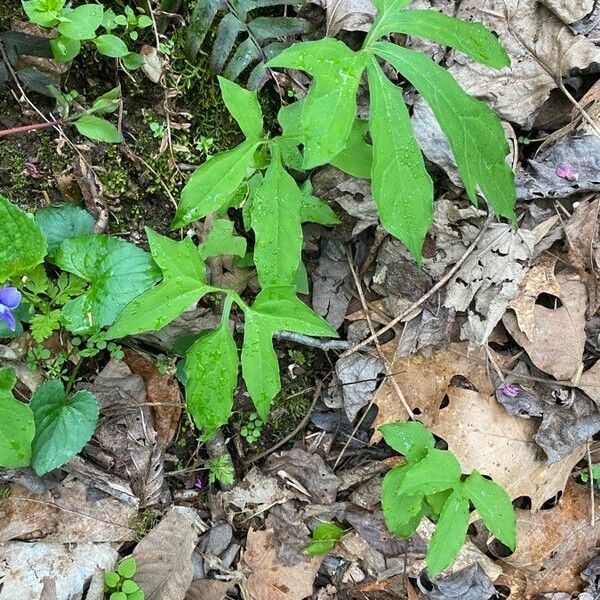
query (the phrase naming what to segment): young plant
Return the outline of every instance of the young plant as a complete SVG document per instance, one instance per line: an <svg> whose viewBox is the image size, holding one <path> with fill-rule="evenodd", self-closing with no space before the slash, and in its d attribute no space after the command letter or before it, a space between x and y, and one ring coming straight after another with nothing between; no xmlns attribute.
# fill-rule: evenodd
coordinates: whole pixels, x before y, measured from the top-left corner
<svg viewBox="0 0 600 600"><path fill-rule="evenodd" d="M136 561L132 556L121 561L117 567L116 571L106 571L104 578L104 589L108 600L144 600L144 593L133 579L137 570L137 565Z"/></svg>
<svg viewBox="0 0 600 600"><path fill-rule="evenodd" d="M474 471L467 478L463 477L460 465L452 452L435 448L435 438L421 423L415 421L387 424L379 428L387 444L407 459L405 464L395 467L385 475L382 486L381 499L386 526L394 534L407 539L415 532L423 517L429 517L437 523L428 547L426 559L429 577L436 577L454 561L466 538L472 504L485 525L495 537L513 551L516 546L516 515L510 498L501 486Z"/></svg>
<svg viewBox="0 0 600 600"><path fill-rule="evenodd" d="M337 543L344 535L344 530L333 522L325 522L318 525L313 532L311 543L304 549L304 552L309 555L326 555L334 548Z"/></svg>
<svg viewBox="0 0 600 600"><path fill-rule="evenodd" d="M133 39L137 39L137 31L151 25L151 20L147 15L136 16L128 6L125 15L117 15L111 10L98 3L91 3L71 8L66 6L66 0L22 0L23 9L32 23L45 28L56 29L59 35L50 41L54 59L58 62L67 62L76 57L82 49L82 43L88 41L94 45L98 53L107 57L120 59L124 67L131 70L141 67L144 61L140 55L130 51L124 40L112 32L121 27ZM104 29L105 33L98 34L98 29Z"/></svg>
<svg viewBox="0 0 600 600"><path fill-rule="evenodd" d="M353 51L342 42L331 38L294 44L269 61L267 67L283 67L302 70L313 76L313 82L304 100L285 107L279 116L286 137L298 140L285 155L288 167L306 170L329 163L356 176L371 178L373 195L383 227L406 245L415 259L420 262L422 244L432 220L433 206L433 184L426 170L424 160L413 134L408 110L403 100L403 90L388 79L380 63L384 60L410 82L429 104L449 142L469 198L476 204L478 191L484 196L498 215L513 219L516 196L513 171L505 160L509 150L500 121L486 105L465 93L449 73L427 56L383 40L390 32L424 37L453 48L490 67L501 68L509 66L509 57L494 36L479 23L462 21L431 10L406 10L409 0L374 0L378 15L360 51ZM366 69L370 94L370 115L368 123L356 118L356 95L361 77ZM372 146L365 142L366 131L370 131ZM303 155L293 149L303 144Z"/></svg>

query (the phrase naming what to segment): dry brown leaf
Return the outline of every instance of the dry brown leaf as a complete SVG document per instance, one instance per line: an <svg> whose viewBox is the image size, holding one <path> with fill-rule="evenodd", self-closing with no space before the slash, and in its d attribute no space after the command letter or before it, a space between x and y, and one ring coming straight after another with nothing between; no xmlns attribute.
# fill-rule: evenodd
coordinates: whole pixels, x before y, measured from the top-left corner
<svg viewBox="0 0 600 600"><path fill-rule="evenodd" d="M591 13L595 4L595 0L539 0L543 4L558 16L563 22L568 24L573 23L582 19Z"/></svg>
<svg viewBox="0 0 600 600"><path fill-rule="evenodd" d="M560 286L554 274L555 267L557 259L554 256L543 254L529 270L526 274L520 285L516 297L508 304L508 308L514 309L516 315L518 324L520 329L528 338L532 338L535 325L535 305L538 297L542 292L556 296L560 296Z"/></svg>
<svg viewBox="0 0 600 600"><path fill-rule="evenodd" d="M189 588L193 578L192 554L198 540L198 532L206 528L193 509L174 507L166 515L139 543L132 554L137 563L136 581L145 594L146 600L172 600L183 598Z"/></svg>
<svg viewBox="0 0 600 600"><path fill-rule="evenodd" d="M333 37L342 30L353 31L368 31L374 19L376 12L371 0L322 0L326 11L327 35Z"/></svg>
<svg viewBox="0 0 600 600"><path fill-rule="evenodd" d="M586 487L570 482L556 507L534 513L524 510L517 510L517 522L518 534L516 551L503 561L525 575L526 581L526 590L523 598L530 599L541 593L560 591L570 594L581 590L582 583L579 577L580 572L597 553L596 547L600 541L600 521L596 520L594 528L590 523L590 511L591 507L589 491Z"/></svg>
<svg viewBox="0 0 600 600"><path fill-rule="evenodd" d="M154 425L157 435L157 441L162 450L170 445L176 436L182 412L181 392L178 383L173 376L159 372L154 362L137 352L126 348L124 361L131 370L142 378L146 387L147 401L151 408Z"/></svg>
<svg viewBox="0 0 600 600"><path fill-rule="evenodd" d="M586 285L588 293L588 316L594 315L600 306L600 244L598 238L598 218L600 207L600 197L588 202L581 202L572 214L571 219L565 224L565 233L569 247L568 252L568 260L570 265L578 271Z"/></svg>
<svg viewBox="0 0 600 600"><path fill-rule="evenodd" d="M212 579L202 579L193 582L190 586L185 596L185 600L224 600L226 597L228 589L232 588L234 584L230 582Z"/></svg>
<svg viewBox="0 0 600 600"><path fill-rule="evenodd" d="M27 540L44 539L46 543L107 542L121 542L135 539L135 531L129 526L129 521L136 513L136 509L130 505L126 505L111 497L107 497L92 488L87 488L78 480L66 480L55 489L37 496L17 484L10 485L10 496L0 502L0 544L15 540Z"/></svg>
<svg viewBox="0 0 600 600"><path fill-rule="evenodd" d="M461 376L470 381L473 386L483 394L491 395L494 389L490 381L485 368L486 360L485 351L480 348L468 353L467 343L452 344L449 350L435 351L429 356L418 354L393 359L390 371L399 386L412 410L418 415L426 415L426 420L434 420L436 414L453 377ZM408 415L399 398L393 383L387 378L375 394L374 402L380 409L373 425L375 432L372 439L373 444L381 439L381 434L376 430L381 424L406 420ZM384 347L388 352L392 353L398 342L393 342Z"/></svg>
<svg viewBox="0 0 600 600"><path fill-rule="evenodd" d="M493 396L461 388L449 387L446 392L450 403L436 415L420 415L424 424L431 428L432 432L446 441L450 450L455 453L461 465L463 472L468 473L475 469L502 485L513 499L522 496L528 496L531 500L533 510L539 509L543 503L563 490L573 467L583 456L584 450L578 451L551 465L547 464L543 452L533 440L538 424L537 419L524 419L508 414Z"/></svg>
<svg viewBox="0 0 600 600"><path fill-rule="evenodd" d="M591 399L600 404L600 360L599 360L580 376L578 387L584 391Z"/></svg>
<svg viewBox="0 0 600 600"><path fill-rule="evenodd" d="M242 566L250 571L245 586L249 600L302 600L313 594L313 583L323 557L316 557L292 566L285 566L279 562L276 549L271 542L273 530L257 531L250 529L247 536L246 547L242 560Z"/></svg>
<svg viewBox="0 0 600 600"><path fill-rule="evenodd" d="M559 380L570 380L577 372L581 365L585 343L585 317L587 306L587 291L579 276L562 272L555 277L561 290L556 295L563 304L556 308L548 308L540 304L535 304L533 314L534 325L529 338L519 327L519 318L513 311L507 311L503 318L504 325L513 338L527 353L532 361L538 368Z"/></svg>
<svg viewBox="0 0 600 600"><path fill-rule="evenodd" d="M500 71L481 65L456 54L456 63L451 67L450 71L467 92L488 102L499 115L506 120L521 125L531 125L538 111L560 80L574 69L586 69L591 63L600 62L600 49L584 37L574 35L568 26L546 8L538 4L537 0L469 0L461 3L457 16L464 19L479 21L495 32L512 59L512 66Z"/></svg>

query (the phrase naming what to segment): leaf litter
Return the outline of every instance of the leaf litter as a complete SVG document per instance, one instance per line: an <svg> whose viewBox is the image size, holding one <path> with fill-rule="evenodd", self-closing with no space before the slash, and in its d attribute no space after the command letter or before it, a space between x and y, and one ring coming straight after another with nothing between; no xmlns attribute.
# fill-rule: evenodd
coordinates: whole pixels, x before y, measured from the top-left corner
<svg viewBox="0 0 600 600"><path fill-rule="evenodd" d="M426 102L407 85L413 125L436 185L433 225L425 240L423 266L418 268L402 244L382 234L368 181L327 166L311 174L315 194L331 203L343 223L336 229L311 228L305 261L311 284L307 301L353 344L370 336L372 326L388 328L378 349L373 344L357 352L313 354L286 342L277 352L294 352L290 373L299 366L301 382L290 376L289 420L302 426L287 439L285 423L274 423L259 451L230 429L222 445L232 460L233 483L218 485L207 464L216 457L197 440L186 419L176 372L164 357L219 323L212 306L193 307L160 332L138 336L123 357L104 362L81 388L93 390L101 407L100 427L79 458L41 479L20 470L0 473L0 600L20 597L70 599L102 597L102 572L130 553L138 560L136 580L149 599L168 600L396 598L440 600L504 598L558 600L588 600L598 594L598 485L587 469L598 461L600 422L600 352L596 320L600 299L598 122L599 2L562 0L462 1L418 0L411 5L482 22L496 33L512 58L512 68L494 71L442 46L409 36L395 41L426 53L450 71L469 93L486 101L503 120L517 177L519 201L517 223L486 222L486 211L467 202L453 155ZM464 473L475 469L504 486L517 508L518 544L512 554L489 534L474 512L467 542L453 567L432 581L426 574L425 552L434 524L426 518L408 540L387 532L379 500L383 473L399 462L380 443L379 425L409 419L422 421L435 434L437 446L453 450ZM320 1L323 31L358 41L376 13L369 0ZM337 522L346 533L327 555L312 557L302 552L322 522ZM32 392L39 382L25 367L26 352L15 342L2 346L2 361L15 366L22 384ZM241 289L254 289L232 261L215 266L215 277ZM322 393L292 414L292 399L305 396L317 378L326 380ZM144 47L155 58L143 68L156 79L164 68L151 46ZM348 248L367 298L362 302L347 261ZM249 404L241 391L235 401L243 420Z"/></svg>

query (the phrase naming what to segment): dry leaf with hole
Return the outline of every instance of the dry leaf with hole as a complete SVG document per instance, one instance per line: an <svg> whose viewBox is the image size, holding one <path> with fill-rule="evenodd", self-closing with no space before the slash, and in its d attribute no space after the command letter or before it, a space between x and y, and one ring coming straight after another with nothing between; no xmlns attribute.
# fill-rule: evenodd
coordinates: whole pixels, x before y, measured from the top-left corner
<svg viewBox="0 0 600 600"><path fill-rule="evenodd" d="M467 92L486 101L504 119L528 127L532 125L538 111L564 76L568 76L573 69L585 70L593 63L600 63L600 48L582 36L577 36L554 14L535 0L467 0L461 3L456 16L463 19L479 21L497 34L500 41L511 57L512 66L499 71L467 59L463 55L455 53L455 63L449 70Z"/></svg>
<svg viewBox="0 0 600 600"><path fill-rule="evenodd" d="M524 510L517 510L517 546L515 552L503 561L525 575L526 587L523 597L529 599L541 593L561 591L570 594L581 590L583 586L579 576L582 570L597 553L596 547L600 541L600 522L597 518L594 528L590 523L590 513L591 505L589 491L587 487L570 482L556 507L534 513Z"/></svg>
<svg viewBox="0 0 600 600"><path fill-rule="evenodd" d="M417 417L424 414L427 421L434 420L452 379L457 376L465 378L484 395L491 395L494 389L486 371L486 355L484 350L479 348L469 353L467 343L452 344L449 350L435 351L430 355L416 354L405 357L397 357L392 360L390 372L404 395L408 404ZM376 393L373 400L380 410L372 426L375 430L372 439L373 444L378 442L382 437L376 428L385 423L407 420L408 414L399 398L394 385L388 376ZM398 342L396 341L384 346L387 352L392 353Z"/></svg>
<svg viewBox="0 0 600 600"><path fill-rule="evenodd" d="M145 594L146 600L174 600L184 597L192 582L193 574L192 554L198 540L198 532L207 529L197 516L196 510L180 507L173 507L166 515L137 545L132 555L137 561L136 581Z"/></svg>
<svg viewBox="0 0 600 600"><path fill-rule="evenodd" d="M600 207L600 197L590 201L582 201L572 214L571 219L565 224L565 233L568 245L568 263L578 271L586 285L588 296L588 315L593 316L600 306L600 242L598 238L598 219Z"/></svg>
<svg viewBox="0 0 600 600"><path fill-rule="evenodd" d="M323 557L316 556L292 566L285 566L279 562L276 548L272 545L273 530L257 531L250 529L246 541L246 549L243 554L241 568L249 571L245 587L248 600L302 600L313 594L313 584Z"/></svg>
<svg viewBox="0 0 600 600"><path fill-rule="evenodd" d="M432 415L424 414L420 418L433 433L446 441L450 450L456 454L464 473L469 473L475 469L502 485L513 499L522 496L530 497L533 511L539 509L543 503L562 491L574 466L584 454L584 448L580 449L552 465L547 464L543 452L533 440L538 424L536 419L524 419L508 414L493 396L462 388L449 387L447 393L449 404Z"/></svg>
<svg viewBox="0 0 600 600"><path fill-rule="evenodd" d="M532 361L538 368L559 380L569 380L574 377L581 365L585 343L585 317L587 306L587 291L579 275L562 272L555 277L559 287L559 293L555 294L556 289L553 281L550 288L550 308L536 302L533 312L533 326L529 332L530 338L521 329L518 323L531 319L531 315L521 313L527 305L518 298L515 305L502 317L505 327L518 344L526 351Z"/></svg>

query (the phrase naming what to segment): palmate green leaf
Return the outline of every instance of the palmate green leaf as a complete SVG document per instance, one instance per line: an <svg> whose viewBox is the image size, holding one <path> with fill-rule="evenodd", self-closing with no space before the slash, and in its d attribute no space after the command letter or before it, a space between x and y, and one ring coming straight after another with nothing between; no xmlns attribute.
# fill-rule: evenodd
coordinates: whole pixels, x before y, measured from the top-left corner
<svg viewBox="0 0 600 600"><path fill-rule="evenodd" d="M245 257L247 242L245 238L235 235L233 223L227 219L218 219L213 222L211 230L207 238L201 245L199 249L201 255L204 259L215 256L234 256Z"/></svg>
<svg viewBox="0 0 600 600"><path fill-rule="evenodd" d="M93 435L98 421L99 409L95 396L87 390L80 390L67 399L63 383L59 380L50 380L40 385L33 394L30 405L35 421L35 435L32 447L32 465L36 473L41 476L67 463L80 452Z"/></svg>
<svg viewBox="0 0 600 600"><path fill-rule="evenodd" d="M463 182L472 202L476 204L478 188L499 216L515 219L514 206L516 202L516 189L514 183L514 173L505 160L509 152L501 122L485 104L466 94L450 74L425 55L385 42L379 42L374 45L375 53L389 63L411 82L431 107L442 129L447 136Z"/></svg>
<svg viewBox="0 0 600 600"><path fill-rule="evenodd" d="M331 164L344 172L356 177L370 179L373 160L373 147L365 141L365 137L369 129L369 123L367 120L355 119L345 147L340 153L330 160Z"/></svg>
<svg viewBox="0 0 600 600"><path fill-rule="evenodd" d="M513 551L516 546L516 514L510 498L506 492L500 485L481 476L477 471L473 471L471 475L464 481L463 488L464 495L473 503L485 525L492 534Z"/></svg>
<svg viewBox="0 0 600 600"><path fill-rule="evenodd" d="M220 77L218 78L223 100L228 110L240 127L246 138L250 140L258 140L262 137L263 127L263 119L262 110L258 101L256 92L247 90L227 79Z"/></svg>
<svg viewBox="0 0 600 600"><path fill-rule="evenodd" d="M33 414L29 406L15 399L12 390L16 382L16 375L14 370L10 368L0 368L0 466L6 468L20 468L30 464L31 456L31 444L34 437L35 429Z"/></svg>
<svg viewBox="0 0 600 600"><path fill-rule="evenodd" d="M408 495L431 494L451 488L460 483L461 469L456 457L451 452L434 448L428 450L426 456L415 464L409 467L399 489L399 493Z"/></svg>
<svg viewBox="0 0 600 600"><path fill-rule="evenodd" d="M238 349L225 321L217 330L201 335L189 349L186 356L185 371L187 377L186 386L186 402L187 408L197 427L203 429L202 440L210 439L222 425L226 424L231 414L233 403L233 393L236 387L238 370Z"/></svg>
<svg viewBox="0 0 600 600"><path fill-rule="evenodd" d="M371 179L373 197L378 209L381 222L385 229L403 242L417 262L421 262L421 251L424 239L433 217L433 183L427 172L421 151L414 138L408 110L404 102L402 90L389 81L374 58L368 65L368 77L370 93L370 124L373 143L373 161Z"/></svg>
<svg viewBox="0 0 600 600"><path fill-rule="evenodd" d="M409 495L400 493L400 487L408 470L407 465L400 465L387 472L383 479L381 493L381 502L386 526L392 533L401 537L408 538L414 533L420 522L423 515L423 495Z"/></svg>
<svg viewBox="0 0 600 600"><path fill-rule="evenodd" d="M161 269L163 278L159 285L149 289L129 303L106 334L108 340L160 329L172 321L196 303L205 294L215 289L205 283L205 266L199 250L190 237L179 241L174 241L147 228L146 231L153 259Z"/></svg>
<svg viewBox="0 0 600 600"><path fill-rule="evenodd" d="M23 275L42 262L47 250L47 244L40 228L34 220L34 216L23 211L7 199L0 195L0 282L13 275Z"/></svg>
<svg viewBox="0 0 600 600"><path fill-rule="evenodd" d="M438 520L435 530L429 543L426 559L429 577L434 578L453 562L464 543L469 523L469 500L463 495L462 488L458 487L452 493L446 502Z"/></svg>
<svg viewBox="0 0 600 600"><path fill-rule="evenodd" d="M388 11L378 24L376 29L377 37L382 37L393 32L426 38L441 44L449 46L464 53L479 62L495 68L502 68L510 65L510 58L495 36L480 23L461 20L433 10L401 10L397 11Z"/></svg>
<svg viewBox="0 0 600 600"><path fill-rule="evenodd" d="M64 240L93 232L95 222L95 218L88 212L84 209L70 204L63 204L61 205L45 207L38 210L35 215L35 220L40 227L48 245L48 251L51 255L57 250Z"/></svg>
<svg viewBox="0 0 600 600"><path fill-rule="evenodd" d="M86 293L66 303L63 309L63 316L70 331L74 333L84 333L99 329L113 323L128 303L154 285L160 277L160 272L147 252L132 244L108 235L86 235L65 240L55 255L54 261L61 269L73 273L91 284Z"/></svg>
<svg viewBox="0 0 600 600"><path fill-rule="evenodd" d="M304 148L304 157L303 168L308 169L325 164L341 152L345 147L356 116L356 95L361 75L365 67L368 54L361 52L354 52L342 42L331 38L325 38L317 41L297 43L285 50L267 63L267 67L285 67L303 70L313 76L313 82L303 103L301 116Z"/></svg>
<svg viewBox="0 0 600 600"><path fill-rule="evenodd" d="M201 219L209 214L217 211L228 202L245 179L253 173L253 156L258 144L255 140L248 140L235 148L216 155L197 169L191 176L182 191L181 198L172 226L173 229L181 228L193 221Z"/></svg>
<svg viewBox="0 0 600 600"><path fill-rule="evenodd" d="M400 454L406 456L412 460L419 460L423 458L429 449L435 448L435 439L429 430L421 423L417 421L408 421L404 422L391 423L380 426L379 430L382 434L386 444Z"/></svg>
<svg viewBox="0 0 600 600"><path fill-rule="evenodd" d="M23 211L0 194L0 283L13 276L21 276L34 267L42 262L46 254L47 244L40 228L31 215Z"/></svg>
<svg viewBox="0 0 600 600"><path fill-rule="evenodd" d="M254 259L261 287L292 285L300 262L303 237L301 225L301 216L302 194L295 181L283 168L279 152L275 150L263 181L254 194L251 206L251 222L255 235Z"/></svg>

